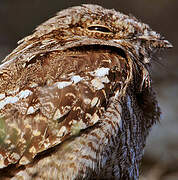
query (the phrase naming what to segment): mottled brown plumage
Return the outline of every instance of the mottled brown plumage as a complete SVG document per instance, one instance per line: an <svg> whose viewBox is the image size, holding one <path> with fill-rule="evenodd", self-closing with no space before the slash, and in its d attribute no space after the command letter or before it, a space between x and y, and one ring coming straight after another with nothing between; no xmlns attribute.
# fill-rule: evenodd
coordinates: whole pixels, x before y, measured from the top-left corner
<svg viewBox="0 0 178 180"><path fill-rule="evenodd" d="M33 34L21 40L19 45L4 61L0 68L0 175L2 179L100 179L138 179L139 173L139 163L142 157L145 141L150 128L159 118L159 110L151 84L150 69L152 54L158 49L171 47L171 44L154 31L150 29L148 25L139 22L136 18L127 16L113 10L108 10L96 5L82 5L61 11L53 18L39 26Z"/></svg>

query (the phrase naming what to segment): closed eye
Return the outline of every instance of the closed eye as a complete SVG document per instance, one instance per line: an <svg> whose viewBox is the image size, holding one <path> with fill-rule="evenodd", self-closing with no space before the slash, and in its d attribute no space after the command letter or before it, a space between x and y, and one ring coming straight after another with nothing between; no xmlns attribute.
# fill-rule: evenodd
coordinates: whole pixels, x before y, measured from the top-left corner
<svg viewBox="0 0 178 180"><path fill-rule="evenodd" d="M88 30L93 31L98 31L106 33L111 33L112 32L109 28L102 26L90 26L89 25Z"/></svg>

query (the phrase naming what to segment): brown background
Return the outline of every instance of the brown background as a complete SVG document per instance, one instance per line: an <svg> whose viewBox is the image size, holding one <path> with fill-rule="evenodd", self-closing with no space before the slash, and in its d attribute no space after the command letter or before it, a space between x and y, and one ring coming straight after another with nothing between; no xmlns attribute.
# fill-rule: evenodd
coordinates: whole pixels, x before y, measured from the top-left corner
<svg viewBox="0 0 178 180"><path fill-rule="evenodd" d="M54 16L57 11L75 5L79 5L82 3L88 3L99 4L107 8L113 8L127 14L132 14L144 22L149 24L152 28L160 33L174 45L174 48L166 53L162 53L162 59L155 61L153 71L153 82L158 95L159 100L162 111L162 117L160 123L154 127L147 144L145 155L142 168L142 175L139 179L146 180L178 180L178 99L178 62L177 58L178 54L178 0L107 0L83 1L75 0L77 1L63 0L0 0L0 61L17 46L16 42L25 36L31 34L31 33L35 27L50 17Z"/></svg>

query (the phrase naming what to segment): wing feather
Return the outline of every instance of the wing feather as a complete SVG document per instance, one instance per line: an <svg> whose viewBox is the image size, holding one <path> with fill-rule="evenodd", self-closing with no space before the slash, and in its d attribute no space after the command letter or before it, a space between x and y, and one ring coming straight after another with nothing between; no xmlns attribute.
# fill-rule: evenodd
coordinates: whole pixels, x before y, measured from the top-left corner
<svg viewBox="0 0 178 180"><path fill-rule="evenodd" d="M120 89L127 76L125 71L128 69L126 60L117 53L112 53L108 50L104 50L87 49L84 54L82 50L71 50L64 53L59 51L43 54L36 56L28 62L19 62L17 67L17 61L12 62L1 69L2 74L1 78L4 82L5 73L9 73L10 83L2 87L0 91L8 91L13 93L6 96L0 101L1 108L0 111L2 117L0 121L1 125L0 153L1 157L1 168L13 163L26 164L30 163L37 154L54 146L61 143L71 136L76 136L82 130L95 125L106 108L110 97L114 95L116 89ZM13 73L21 74L19 84ZM15 68L14 73L10 72L12 65ZM16 90L12 91L13 83Z"/></svg>

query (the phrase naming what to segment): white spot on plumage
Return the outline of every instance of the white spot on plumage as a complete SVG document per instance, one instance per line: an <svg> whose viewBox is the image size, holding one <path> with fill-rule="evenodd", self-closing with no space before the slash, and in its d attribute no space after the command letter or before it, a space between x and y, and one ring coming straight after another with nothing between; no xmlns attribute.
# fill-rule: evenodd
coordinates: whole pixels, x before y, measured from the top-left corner
<svg viewBox="0 0 178 180"><path fill-rule="evenodd" d="M67 81L57 82L54 84L57 85L58 88L61 89L62 89L72 84L73 82L75 84L81 81L82 80L84 79L78 75L75 76L72 76L71 79L71 81Z"/></svg>
<svg viewBox="0 0 178 180"><path fill-rule="evenodd" d="M4 159L2 155L0 153L0 168L3 168L7 166L4 164Z"/></svg>
<svg viewBox="0 0 178 180"><path fill-rule="evenodd" d="M57 85L58 88L61 89L62 89L72 84L72 82L68 81L64 81L62 82L58 82L54 84Z"/></svg>
<svg viewBox="0 0 178 180"><path fill-rule="evenodd" d="M98 122L99 118L99 116L95 113L94 113L91 120L91 123L96 124L94 123Z"/></svg>
<svg viewBox="0 0 178 180"><path fill-rule="evenodd" d="M94 86L96 90L99 90L104 88L104 84L98 79L94 79L91 81L92 85L93 86Z"/></svg>
<svg viewBox="0 0 178 180"><path fill-rule="evenodd" d="M48 149L50 147L51 143L45 143L43 144L45 149ZM58 140L56 144L60 142Z"/></svg>
<svg viewBox="0 0 178 180"><path fill-rule="evenodd" d="M17 96L21 99L25 98L32 94L32 91L28 90L23 90L25 91L20 91L20 92Z"/></svg>
<svg viewBox="0 0 178 180"><path fill-rule="evenodd" d="M97 98L99 97L96 97L92 99L91 103L91 107L94 107L97 103L99 99Z"/></svg>
<svg viewBox="0 0 178 180"><path fill-rule="evenodd" d="M65 126L62 126L57 135L57 137L61 137L65 135L64 134L68 131L67 130Z"/></svg>
<svg viewBox="0 0 178 180"><path fill-rule="evenodd" d="M4 100L0 101L0 109L4 108L4 106L6 106L8 104L14 104L15 103L20 99L18 98L15 96L16 97L8 96L10 97L6 97Z"/></svg>
<svg viewBox="0 0 178 180"><path fill-rule="evenodd" d="M36 153L36 149L33 145L29 150L30 153L35 154Z"/></svg>
<svg viewBox="0 0 178 180"><path fill-rule="evenodd" d="M12 156L11 157L17 160L21 159L20 158L20 155L16 153L12 153Z"/></svg>
<svg viewBox="0 0 178 180"><path fill-rule="evenodd" d="M104 67L97 69L95 72L95 76L101 77L102 76L108 75L109 73L109 68L105 68Z"/></svg>
<svg viewBox="0 0 178 180"><path fill-rule="evenodd" d="M5 104L9 104L12 103L12 104L17 102L19 99L19 98L15 96L15 97L10 96L6 98L5 97L4 102Z"/></svg>
<svg viewBox="0 0 178 180"><path fill-rule="evenodd" d="M91 119L92 117L92 115L88 113L86 113L85 117Z"/></svg>
<svg viewBox="0 0 178 180"><path fill-rule="evenodd" d="M69 125L72 125L77 123L77 121L75 120L71 120L69 123Z"/></svg>
<svg viewBox="0 0 178 180"><path fill-rule="evenodd" d="M71 77L71 80L75 83L77 83L81 81L82 80L84 79L78 75Z"/></svg>
<svg viewBox="0 0 178 180"><path fill-rule="evenodd" d="M29 85L29 87L34 88L38 86L38 84L34 82L31 82Z"/></svg>
<svg viewBox="0 0 178 180"><path fill-rule="evenodd" d="M83 100L85 104L90 104L91 102L92 101L88 98L86 98Z"/></svg>
<svg viewBox="0 0 178 180"><path fill-rule="evenodd" d="M5 94L0 94L0 100L5 98Z"/></svg>
<svg viewBox="0 0 178 180"><path fill-rule="evenodd" d="M37 130L33 130L33 135L35 136L37 136L41 135L41 132Z"/></svg>
<svg viewBox="0 0 178 180"><path fill-rule="evenodd" d="M109 83L110 81L106 75L105 77L101 77L101 82L105 83Z"/></svg>
<svg viewBox="0 0 178 180"><path fill-rule="evenodd" d="M0 109L4 108L4 106L6 106L8 104L13 104L17 102L21 99L26 98L33 93L31 92L33 91L27 90L23 90L25 91L22 91L18 94L15 96L9 96L4 99L0 101Z"/></svg>
<svg viewBox="0 0 178 180"><path fill-rule="evenodd" d="M31 106L30 106L27 111L27 114L33 114L35 111L35 109Z"/></svg>
<svg viewBox="0 0 178 180"><path fill-rule="evenodd" d="M118 43L122 43L123 41L124 40L117 39L113 39L114 42Z"/></svg>
<svg viewBox="0 0 178 180"><path fill-rule="evenodd" d="M63 116L60 111L61 110L57 109L53 117L54 120L56 120L62 117Z"/></svg>
<svg viewBox="0 0 178 180"><path fill-rule="evenodd" d="M20 159L19 164L21 165L25 165L30 163L30 160L25 156L24 156Z"/></svg>

